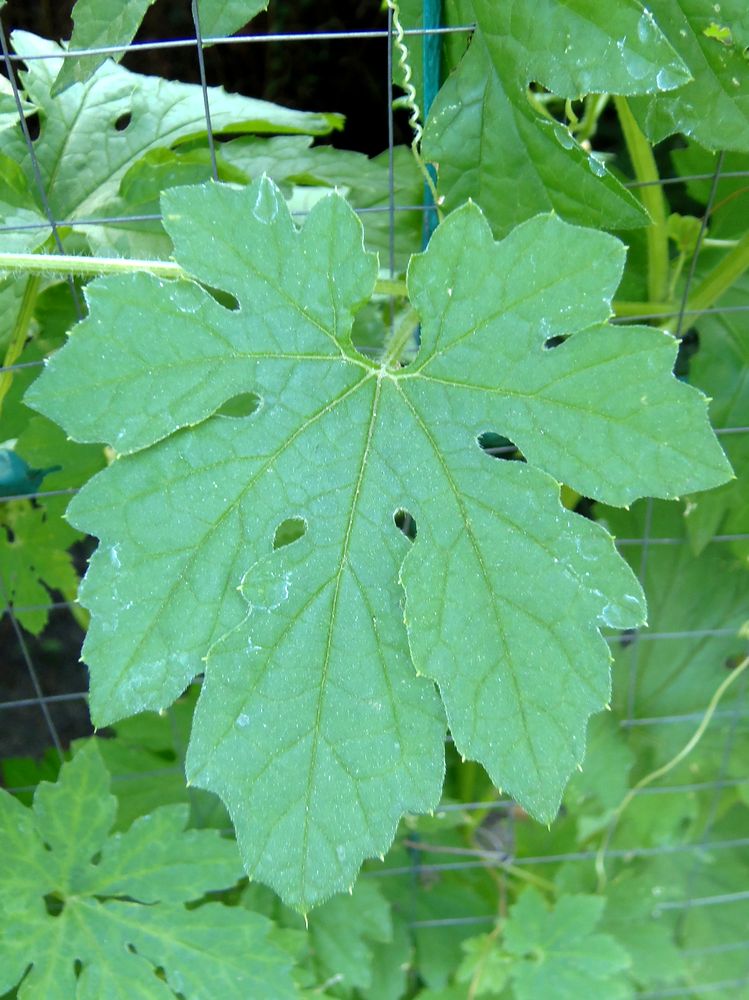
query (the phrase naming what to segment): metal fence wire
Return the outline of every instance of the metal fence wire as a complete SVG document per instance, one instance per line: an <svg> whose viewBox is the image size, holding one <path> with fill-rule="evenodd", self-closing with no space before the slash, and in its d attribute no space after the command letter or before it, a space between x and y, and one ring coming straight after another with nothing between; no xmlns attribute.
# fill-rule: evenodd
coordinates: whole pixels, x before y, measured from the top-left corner
<svg viewBox="0 0 749 1000"><path fill-rule="evenodd" d="M708 858L719 870L724 854L749 849L749 825L743 838L722 836L721 823L726 793L749 787L749 767L736 748L749 720L746 684L738 683L732 698L714 713L707 731L717 764L708 773L702 765L699 746L693 755L692 780L664 781L640 790L640 796L657 796L667 810L671 801L705 797L705 822L689 827L683 837L648 845L615 837L606 850L605 861L674 857L688 873L683 893L654 896L651 917L678 910L682 920L700 909L724 929L724 940L686 953L689 958L701 957L707 977L684 985L637 993L641 1000L671 997L749 996L749 884L730 885L726 891L707 893L697 887L697 862ZM423 837L400 836L401 852L365 869L364 878L404 880L415 899L421 892L440 893L440 880L452 872L490 872L500 884L508 864L531 873L563 862L591 866L597 849L555 850L554 828L526 839L536 850L517 850L527 818L512 802L498 794L494 801L445 801L436 817L484 811L487 836L474 849L429 842ZM51 649L54 657L70 659L70 669L52 690L46 690L38 664L50 655L50 640L26 633L18 618L19 614L44 610L53 624L70 615L72 604L55 594L44 604L13 604L9 580L0 578L0 635L3 640L0 719L2 733L46 730L48 745L62 761L69 742L66 713L72 703L87 701L85 670L78 662L78 649ZM395 140L393 61L395 27L391 8L381 25L374 9L372 30L268 34L250 33L224 38L202 38L196 0L190 6L195 30L191 37L69 51L62 58L86 54L113 55L180 48L194 49L203 93L206 127L214 178L218 176L203 46L226 46L241 54L272 43L288 47L329 45L355 47L364 40L382 42L382 112L387 124L389 163L389 196L387 205L358 211L388 214L390 237L388 268L395 275L394 233L397 212L434 213L434 205L396 205L394 160ZM675 658L686 663L699 653L701 663L725 656L728 641L735 657L746 654L746 642L738 638L736 621L720 615L711 623L692 628L606 635L621 655L618 670L626 669L627 710L619 725L628 739L637 731L652 733L652 745L681 746L703 718L704 710L664 715L638 715L636 691L647 671L650 676ZM5 74L17 104L26 145L46 223L0 226L0 247L4 234L37 228L49 230L58 253L66 252L61 230L160 219L158 214L56 219L52 211L32 138L24 118L17 73L19 64L51 57L46 54L18 56L11 51L5 27L0 19L0 43ZM692 312L686 307L720 180L749 177L749 171L723 171L719 155L714 173L665 177L659 183L668 187L709 180L711 187L697 243L689 263L680 308L672 313L643 314L621 320L627 323L674 318L679 334L688 328ZM648 573L653 559L688 545L687 538L653 532L653 501L646 501L642 536L616 539L621 550L638 548L637 574L648 595ZM463 904L451 912L448 896L439 917L421 918L415 902L408 922L423 941L449 927L464 926L476 933L491 928L496 912L467 912ZM474 26L445 27L427 20L424 27L406 31L406 38L440 39L448 33L470 34ZM39 502L77 492L73 489L42 489L0 498L0 503L26 501ZM736 953L732 978L710 978L710 955ZM743 422L715 428L723 443L749 433L749 413ZM710 550L749 540L749 533L716 534L708 541ZM749 303L731 303L698 312L719 317L749 311ZM43 361L23 361L0 367L0 373L38 367ZM151 773L180 772L179 760ZM83 306L71 278L75 309L81 317ZM500 821L505 827L500 841L488 834ZM8 790L19 794L30 791L34 785L15 785ZM114 782L144 777L139 774L115 774ZM636 824L625 831L631 837L637 832Z"/></svg>

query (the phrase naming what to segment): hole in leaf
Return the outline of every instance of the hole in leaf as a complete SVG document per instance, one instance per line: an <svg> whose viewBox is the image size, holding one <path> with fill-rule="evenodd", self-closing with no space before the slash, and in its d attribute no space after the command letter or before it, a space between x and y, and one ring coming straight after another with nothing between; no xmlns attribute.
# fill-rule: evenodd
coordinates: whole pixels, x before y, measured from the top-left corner
<svg viewBox="0 0 749 1000"><path fill-rule="evenodd" d="M239 393L225 402L216 412L217 415L234 418L244 418L250 416L258 410L262 402L262 398L253 392Z"/></svg>
<svg viewBox="0 0 749 1000"><path fill-rule="evenodd" d="M230 293L220 289L209 286L203 286L206 292L221 306L229 311L235 312L239 311L240 307L238 299Z"/></svg>
<svg viewBox="0 0 749 1000"><path fill-rule="evenodd" d="M544 349L552 349L564 343L568 338L567 336L563 335L558 335L548 338L544 343Z"/></svg>
<svg viewBox="0 0 749 1000"><path fill-rule="evenodd" d="M307 522L301 517L292 517L281 522L277 527L274 535L273 544L274 551L293 543L305 535L307 530Z"/></svg>
<svg viewBox="0 0 749 1000"><path fill-rule="evenodd" d="M393 519L396 526L412 543L415 540L417 533L416 521L410 513L404 509L400 509L395 512Z"/></svg>
<svg viewBox="0 0 749 1000"><path fill-rule="evenodd" d="M51 917L59 917L63 911L65 906L65 900L56 894L52 893L53 894L48 894L43 897L46 911Z"/></svg>
<svg viewBox="0 0 749 1000"><path fill-rule="evenodd" d="M119 116L114 123L114 128L119 132L124 132L128 128L132 121L132 116L128 111Z"/></svg>
<svg viewBox="0 0 749 1000"><path fill-rule="evenodd" d="M27 129L32 142L35 142L39 137L41 130L41 122L40 115L35 112L26 116L25 119Z"/></svg>
<svg viewBox="0 0 749 1000"><path fill-rule="evenodd" d="M494 432L488 431L478 435L477 441L482 450L487 454L495 458L505 460L523 460L520 452L516 445L507 438Z"/></svg>

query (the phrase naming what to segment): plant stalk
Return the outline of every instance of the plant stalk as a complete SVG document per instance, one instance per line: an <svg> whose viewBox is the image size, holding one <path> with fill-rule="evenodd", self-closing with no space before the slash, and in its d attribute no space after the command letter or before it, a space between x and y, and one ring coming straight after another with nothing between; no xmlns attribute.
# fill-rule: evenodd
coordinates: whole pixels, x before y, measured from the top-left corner
<svg viewBox="0 0 749 1000"><path fill-rule="evenodd" d="M657 167L650 144L640 129L624 97L614 96L614 102L636 179L644 185L638 189L639 196L651 219L651 224L647 228L648 268L648 295L653 302L666 298L669 280L669 256L667 222L667 207Z"/></svg>
<svg viewBox="0 0 749 1000"><path fill-rule="evenodd" d="M687 301L687 308L691 313L706 310L713 306L720 298L749 268L749 231L739 241L705 277L694 290ZM674 332L676 328L677 317L663 325L663 329Z"/></svg>
<svg viewBox="0 0 749 1000"><path fill-rule="evenodd" d="M412 307L405 314L386 346L382 363L384 367L393 368L399 367L401 357L405 349L413 338L415 332L419 325L419 315Z"/></svg>

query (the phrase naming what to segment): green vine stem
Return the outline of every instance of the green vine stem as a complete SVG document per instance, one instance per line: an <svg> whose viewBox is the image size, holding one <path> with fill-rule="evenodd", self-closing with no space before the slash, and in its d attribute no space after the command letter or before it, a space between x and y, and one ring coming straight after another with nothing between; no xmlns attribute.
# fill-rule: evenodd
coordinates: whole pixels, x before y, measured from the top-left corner
<svg viewBox="0 0 749 1000"><path fill-rule="evenodd" d="M623 813L640 791L668 773L688 756L700 742L719 704L726 692L743 674L749 666L749 656L746 656L731 672L716 689L699 724L692 736L676 755L667 762L645 776L631 788L614 811L606 832L596 853L595 865L598 881L598 892L602 894L607 883L605 864L606 852Z"/></svg>
<svg viewBox="0 0 749 1000"><path fill-rule="evenodd" d="M58 275L75 274L88 277L145 272L161 278L173 280L195 280L174 261L96 257L50 254L26 254L0 253L0 272ZM408 293L405 281L390 279L378 279L373 293L406 298Z"/></svg>
<svg viewBox="0 0 749 1000"><path fill-rule="evenodd" d="M640 129L625 97L615 96L614 101L622 131L636 179L643 185L638 190L639 196L651 219L646 233L648 252L648 295L651 300L658 301L666 297L669 283L669 251L667 225L668 211L651 145Z"/></svg>

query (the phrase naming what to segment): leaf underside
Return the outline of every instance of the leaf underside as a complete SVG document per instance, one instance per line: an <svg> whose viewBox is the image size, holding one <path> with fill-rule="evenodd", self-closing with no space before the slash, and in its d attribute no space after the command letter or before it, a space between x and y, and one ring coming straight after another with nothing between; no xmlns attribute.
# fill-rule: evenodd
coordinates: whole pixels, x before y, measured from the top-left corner
<svg viewBox="0 0 749 1000"><path fill-rule="evenodd" d="M645 618L642 591L603 528L562 508L558 482L618 505L645 493L669 497L726 481L731 471L708 427L704 397L672 377L675 342L661 331L607 325L625 253L616 239L539 215L496 244L481 211L471 203L451 215L408 269L409 296L421 319L420 354L404 369L366 359L350 343L353 314L372 296L378 261L363 249L361 223L336 194L319 201L298 231L278 189L265 178L240 191L220 185L174 189L163 196L165 223L179 262L197 281L163 282L146 275L102 279L87 287L90 311L26 397L78 441L107 440L122 456L84 488L68 509L72 524L101 538L80 595L93 617L83 654L92 671L91 712L97 725L170 703L196 674L205 672L186 765L191 782L219 793L232 814L247 871L301 910L350 885L363 858L385 852L402 813L432 809L441 793L445 716L459 752L482 762L493 779L540 819L552 820L569 774L582 757L586 719L609 700L609 652L597 626L634 627ZM478 440L487 431L509 436L528 461L500 462L483 453ZM255 394L250 416L217 413L229 399ZM411 544L393 521L400 510L414 518L417 538ZM297 540L274 548L275 532L292 520ZM229 309L196 282L234 297L238 307Z"/></svg>

